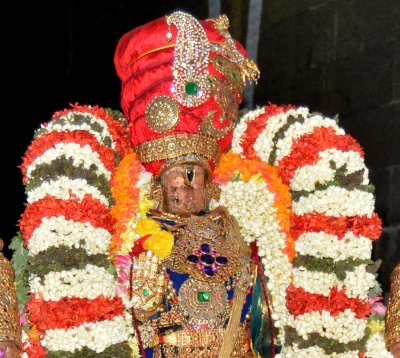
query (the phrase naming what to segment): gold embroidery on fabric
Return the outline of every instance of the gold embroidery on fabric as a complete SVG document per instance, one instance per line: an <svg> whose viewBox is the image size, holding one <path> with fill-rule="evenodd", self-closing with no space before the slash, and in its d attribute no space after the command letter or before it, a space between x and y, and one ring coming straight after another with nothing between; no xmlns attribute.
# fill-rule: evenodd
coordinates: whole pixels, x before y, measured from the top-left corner
<svg viewBox="0 0 400 358"><path fill-rule="evenodd" d="M225 124L225 127L221 128L217 128L213 123L214 111L208 113L200 125L200 131L214 138L218 139L222 138L232 130L236 122L238 115L238 105L235 96L234 91L231 90L228 82L220 79L216 76L210 77L211 85L211 90L215 99L215 100L221 109L222 114L219 118L220 124Z"/></svg>

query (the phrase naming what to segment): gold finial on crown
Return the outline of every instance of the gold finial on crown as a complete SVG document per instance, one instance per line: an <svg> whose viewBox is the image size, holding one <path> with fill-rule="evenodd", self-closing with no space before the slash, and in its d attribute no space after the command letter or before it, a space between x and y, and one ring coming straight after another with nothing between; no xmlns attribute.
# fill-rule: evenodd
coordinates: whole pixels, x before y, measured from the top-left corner
<svg viewBox="0 0 400 358"><path fill-rule="evenodd" d="M230 25L229 20L229 19L226 14L221 14L217 18L210 20L214 22L214 27L219 31L226 31L228 30Z"/></svg>

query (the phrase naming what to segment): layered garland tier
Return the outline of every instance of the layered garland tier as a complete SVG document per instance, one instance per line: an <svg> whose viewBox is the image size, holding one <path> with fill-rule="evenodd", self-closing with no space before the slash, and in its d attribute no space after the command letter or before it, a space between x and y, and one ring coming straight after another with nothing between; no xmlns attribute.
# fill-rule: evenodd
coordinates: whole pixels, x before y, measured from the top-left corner
<svg viewBox="0 0 400 358"><path fill-rule="evenodd" d="M114 202L109 184L120 157L124 157L129 147L125 128L126 124L119 112L108 111L100 107L75 105L70 108L54 114L51 120L36 131L34 139L24 155L21 168L26 189L27 205L19 223L21 234L15 237L12 246L15 250L13 261L15 267L18 297L21 311L21 322L24 326L24 338L23 355L30 358L49 357L130 357L132 350L127 342L130 332L124 312L123 300L116 294L117 283L114 266L108 254L114 225L110 212Z"/></svg>
<svg viewBox="0 0 400 358"><path fill-rule="evenodd" d="M370 184L361 146L341 129L335 120L316 113L310 113L308 109L285 106L268 105L246 114L240 121L234 132L232 150L243 158L268 163L276 168L283 183L290 191L292 207L290 235L294 243L294 258L290 276L282 269L282 288L286 287L285 298L276 304L286 306L275 310L276 326L280 331L280 336L283 347L280 357L390 357L382 338L384 308L381 302L380 289L376 276L377 267L371 259L372 242L380 237L381 222L374 210L373 188ZM273 280L276 275L269 268L268 260L263 260L273 299L277 300ZM264 248L274 244L267 235L257 240L262 255Z"/></svg>

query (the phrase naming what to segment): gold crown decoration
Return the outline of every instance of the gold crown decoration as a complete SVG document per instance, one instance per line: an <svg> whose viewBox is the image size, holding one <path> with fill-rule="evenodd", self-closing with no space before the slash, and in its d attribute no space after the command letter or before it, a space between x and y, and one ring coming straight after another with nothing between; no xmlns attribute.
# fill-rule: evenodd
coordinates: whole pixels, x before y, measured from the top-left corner
<svg viewBox="0 0 400 358"><path fill-rule="evenodd" d="M175 25L178 31L174 53L174 62L172 68L174 78L173 83L173 96L180 104L186 107L196 107L202 104L208 99L209 91L209 87L208 78L209 74L207 69L209 60L210 45L205 31L199 22L191 15L178 11L166 17L168 26ZM167 39L172 38L170 29L167 34Z"/></svg>
<svg viewBox="0 0 400 358"><path fill-rule="evenodd" d="M18 305L16 295L14 279L14 271L11 264L7 258L3 256L2 250L4 245L2 240L0 238L0 352L3 352L5 357L15 357L21 345L21 328L19 324L19 320Z"/></svg>
<svg viewBox="0 0 400 358"><path fill-rule="evenodd" d="M212 50L218 53L222 56L225 57L238 66L242 75L243 83L248 79L257 83L260 75L260 71L258 67L254 61L242 55L237 49L232 38L230 33L228 31L230 25L228 17L224 13L215 19L208 19L207 21L213 22L214 28L218 30L224 36L226 40L224 43L218 44L216 43L212 44Z"/></svg>
<svg viewBox="0 0 400 358"><path fill-rule="evenodd" d="M144 142L138 145L135 150L141 162L144 163L168 159L173 159L188 154L198 154L216 163L218 162L221 154L218 144L210 137L199 134L193 134L189 136L184 133L167 136Z"/></svg>

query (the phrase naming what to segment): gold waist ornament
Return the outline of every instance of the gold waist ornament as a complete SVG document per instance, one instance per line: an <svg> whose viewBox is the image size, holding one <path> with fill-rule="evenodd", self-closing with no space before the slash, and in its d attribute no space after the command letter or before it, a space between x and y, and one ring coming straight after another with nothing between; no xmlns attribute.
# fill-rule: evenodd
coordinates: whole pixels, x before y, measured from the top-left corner
<svg viewBox="0 0 400 358"><path fill-rule="evenodd" d="M219 329L196 330L182 330L170 333L163 337L163 345L155 348L155 358L163 356L161 354L168 358L176 357L183 358L201 357L210 358L217 358L222 344L225 332L225 328L217 328ZM253 357L250 346L250 338L248 326L239 327L235 336L235 341L232 353L232 357Z"/></svg>

